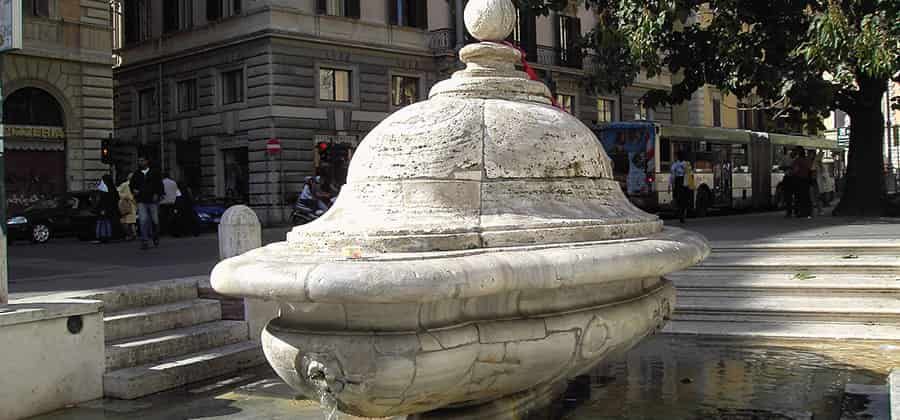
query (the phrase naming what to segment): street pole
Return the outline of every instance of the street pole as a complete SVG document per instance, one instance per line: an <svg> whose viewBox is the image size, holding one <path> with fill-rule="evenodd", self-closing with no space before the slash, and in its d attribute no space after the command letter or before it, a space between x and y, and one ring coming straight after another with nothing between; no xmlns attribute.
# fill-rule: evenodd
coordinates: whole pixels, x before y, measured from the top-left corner
<svg viewBox="0 0 900 420"><path fill-rule="evenodd" d="M7 204L5 188L5 153L4 149L5 131L2 118L4 97L2 88L3 86L3 62L5 55L0 52L0 223L2 223L2 227L0 227L0 306L8 303L8 276L7 264L8 260L7 247L7 219L6 208Z"/></svg>

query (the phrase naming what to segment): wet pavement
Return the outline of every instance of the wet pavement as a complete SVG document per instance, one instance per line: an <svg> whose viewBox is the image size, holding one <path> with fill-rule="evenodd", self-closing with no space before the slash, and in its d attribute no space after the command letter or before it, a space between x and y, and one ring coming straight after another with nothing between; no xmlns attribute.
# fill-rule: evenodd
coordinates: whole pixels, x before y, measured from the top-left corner
<svg viewBox="0 0 900 420"><path fill-rule="evenodd" d="M847 384L884 386L891 367L900 365L900 346L889 343L848 344L840 341L814 342L781 340L769 342L684 336L658 335L647 340L627 354L569 382L563 394L554 396L552 405L527 413L509 413L492 419L548 420L643 419L791 419L840 420L843 412L846 418L853 418L852 407L844 407L844 390ZM196 385L134 401L97 401L36 418L40 420L135 420L219 419L224 420L267 419L318 420L324 417L317 403L297 396L265 366L227 379Z"/></svg>

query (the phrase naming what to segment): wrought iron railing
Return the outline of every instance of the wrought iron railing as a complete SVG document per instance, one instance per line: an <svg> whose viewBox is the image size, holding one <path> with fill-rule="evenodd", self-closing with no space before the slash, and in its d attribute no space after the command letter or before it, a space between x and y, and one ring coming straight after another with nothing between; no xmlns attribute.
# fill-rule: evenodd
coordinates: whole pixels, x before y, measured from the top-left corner
<svg viewBox="0 0 900 420"><path fill-rule="evenodd" d="M429 48L435 53L453 53L455 46L455 35L453 29L448 28L442 29L434 30L429 33Z"/></svg>

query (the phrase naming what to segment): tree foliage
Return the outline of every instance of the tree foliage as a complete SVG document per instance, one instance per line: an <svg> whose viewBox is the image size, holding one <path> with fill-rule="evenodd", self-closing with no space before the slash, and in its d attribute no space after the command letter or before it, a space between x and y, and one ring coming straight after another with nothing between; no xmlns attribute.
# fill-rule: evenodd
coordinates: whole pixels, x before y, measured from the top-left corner
<svg viewBox="0 0 900 420"><path fill-rule="evenodd" d="M591 84L600 91L616 91L631 83L641 68L651 77L666 70L675 75L671 91L649 91L644 99L648 105L675 104L688 100L697 89L709 84L745 100L744 106L760 109L778 109L789 122L817 129L822 117L834 108L845 109L855 106L862 99L859 94L861 79L884 81L900 76L900 1L889 0L581 0L581 5L597 12L599 24L582 40L587 53L597 56ZM520 5L541 14L564 9L566 0L519 0Z"/></svg>

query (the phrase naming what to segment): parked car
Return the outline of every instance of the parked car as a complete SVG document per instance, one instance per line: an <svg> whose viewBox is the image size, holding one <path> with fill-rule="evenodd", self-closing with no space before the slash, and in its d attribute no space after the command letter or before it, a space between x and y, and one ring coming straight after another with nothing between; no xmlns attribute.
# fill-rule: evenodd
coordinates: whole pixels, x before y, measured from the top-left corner
<svg viewBox="0 0 900 420"><path fill-rule="evenodd" d="M201 197L196 200L193 207L196 213L201 229L204 229L214 227L218 225L224 212L230 205L229 200L223 198L209 197Z"/></svg>
<svg viewBox="0 0 900 420"><path fill-rule="evenodd" d="M96 222L98 216L94 210L99 198L99 193L95 191L69 192L54 199L40 201L22 211L13 215L6 221L10 240L29 240L36 243L45 243L54 237L74 235L83 240L93 239ZM121 227L116 222L113 233L114 237L122 236Z"/></svg>

